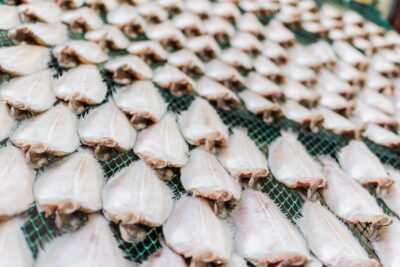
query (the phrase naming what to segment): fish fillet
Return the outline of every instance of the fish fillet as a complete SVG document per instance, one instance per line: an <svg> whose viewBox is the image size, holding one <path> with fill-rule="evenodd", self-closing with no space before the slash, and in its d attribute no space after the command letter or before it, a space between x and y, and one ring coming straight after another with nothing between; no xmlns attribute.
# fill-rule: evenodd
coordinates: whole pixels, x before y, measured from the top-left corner
<svg viewBox="0 0 400 267"><path fill-rule="evenodd" d="M400 171L392 166L386 165L385 167L388 173L394 180L394 182L387 191L387 193L381 196L379 196L391 210L397 214L400 214Z"/></svg>
<svg viewBox="0 0 400 267"><path fill-rule="evenodd" d="M12 131L16 125L16 122L12 117L10 113L6 104L2 102L0 102L0 142L1 142L10 136L10 135Z"/></svg>
<svg viewBox="0 0 400 267"><path fill-rule="evenodd" d="M166 244L162 243L162 247L156 252L152 255L144 262L139 266L141 267L188 267L188 266L183 258L168 247Z"/></svg>
<svg viewBox="0 0 400 267"><path fill-rule="evenodd" d="M385 267L396 267L400 265L400 256L398 252L398 248L400 245L400 223L398 219L394 217L392 224L383 228L382 230L381 237L378 241L373 242L373 246L375 250L378 255L381 262Z"/></svg>

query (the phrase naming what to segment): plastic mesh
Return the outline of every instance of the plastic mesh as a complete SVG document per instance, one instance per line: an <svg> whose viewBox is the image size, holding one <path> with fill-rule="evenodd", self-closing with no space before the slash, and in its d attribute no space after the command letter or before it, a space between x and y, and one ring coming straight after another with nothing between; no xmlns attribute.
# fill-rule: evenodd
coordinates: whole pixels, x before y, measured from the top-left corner
<svg viewBox="0 0 400 267"><path fill-rule="evenodd" d="M307 128L285 119L280 119L270 125L264 123L262 119L248 112L240 107L228 111L216 108L224 123L231 127L242 127L247 129L249 135L266 155L269 143L279 136L281 129L291 129L299 134L299 139L312 155L327 154L335 156L337 150L348 143L348 139L323 130L317 133L310 132ZM22 228L31 249L36 257L40 248L49 240L61 234L54 225L54 216L46 217L33 206L27 212L29 219ZM301 216L301 209L303 201L296 191L281 184L272 178L266 181L262 186L262 191L275 201L283 212L291 219ZM157 250L160 246L161 228L148 229L146 240L137 244L127 244L121 238L116 224L110 224L121 247L126 253L128 258L133 261L142 261ZM350 1L329 0L329 1L317 0L318 5L324 2L332 3L355 10L366 18L386 28L391 28L379 15L377 11L371 7ZM138 158L133 152L118 153L110 160L102 164L107 178L111 176ZM392 165L400 169L400 162L399 151L389 149L365 140L366 143L374 153L376 153L383 163ZM186 110L194 98L193 94L181 97L174 97L166 90L160 88L160 92L169 104L169 109L178 113L182 110ZM355 225L348 225L355 236L371 257L377 257L372 247L369 239L367 226L360 224ZM184 193L179 177L179 170L166 182L173 191L176 199ZM297 40L306 45L320 39L316 36L303 30L294 30ZM107 75L103 73L104 80L108 83L108 97L118 88ZM12 45L5 31L0 31L0 47ZM49 66L57 70L57 76L64 72L54 58ZM82 39L84 35L70 32L68 36L72 39ZM392 214L383 201L377 200L387 214ZM111 57L127 54L126 51L111 52ZM0 83L11 78L5 74L0 74ZM262 22L267 24L270 18L266 18ZM99 16L105 21L104 13ZM138 39L147 39L144 35ZM227 48L226 44L221 48Z"/></svg>

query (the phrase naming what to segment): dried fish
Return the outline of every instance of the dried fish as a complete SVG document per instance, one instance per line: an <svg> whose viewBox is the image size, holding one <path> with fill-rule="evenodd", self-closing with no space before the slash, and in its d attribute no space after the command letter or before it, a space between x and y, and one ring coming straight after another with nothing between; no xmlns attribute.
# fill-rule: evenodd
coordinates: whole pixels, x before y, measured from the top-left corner
<svg viewBox="0 0 400 267"><path fill-rule="evenodd" d="M159 266L172 267L186 267L188 266L182 256L181 256L177 254L165 244L161 241L161 248L152 255L144 262L139 266L142 267L155 267Z"/></svg>
<svg viewBox="0 0 400 267"><path fill-rule="evenodd" d="M55 82L54 89L55 94L58 98L68 102L70 109L74 112L78 114L82 113L86 108L87 105L100 104L105 98L107 90L107 85L103 81L99 70L93 65L81 65L76 68L70 70L65 73Z"/></svg>
<svg viewBox="0 0 400 267"><path fill-rule="evenodd" d="M163 8L172 16L179 14L183 11L184 7L184 3L183 0L157 0L156 2Z"/></svg>
<svg viewBox="0 0 400 267"><path fill-rule="evenodd" d="M189 150L187 143L179 130L175 115L168 111L159 122L141 131L138 136L134 150L139 157L146 161L147 164L157 169L163 169L173 167L181 167L185 165L188 159L187 155ZM171 175L168 172L164 175Z"/></svg>
<svg viewBox="0 0 400 267"><path fill-rule="evenodd" d="M269 23L265 28L265 34L266 38L274 42L278 43L282 46L286 48L290 47L296 44L296 42L294 34L283 25L283 24L276 20L273 20L269 22Z"/></svg>
<svg viewBox="0 0 400 267"><path fill-rule="evenodd" d="M229 42L229 41L235 33L235 29L232 24L231 24L222 18L214 16L204 21L205 32L208 34L213 36L219 43L223 43L225 44Z"/></svg>
<svg viewBox="0 0 400 267"><path fill-rule="evenodd" d="M137 12L149 23L153 23L155 24L160 23L167 20L168 18L168 13L157 3L153 1L148 1L137 6Z"/></svg>
<svg viewBox="0 0 400 267"><path fill-rule="evenodd" d="M23 24L9 31L8 34L10 38L15 44L23 43L34 44L32 45L54 46L63 43L67 41L67 27L60 23L56 24L40 23L36 23L32 24Z"/></svg>
<svg viewBox="0 0 400 267"><path fill-rule="evenodd" d="M249 179L249 186L256 189L259 185L260 180L265 179L270 177L267 160L255 143L247 134L246 130L238 128L233 128L232 130L233 134L231 135L227 146L222 149L218 155L218 158L221 163L235 179Z"/></svg>
<svg viewBox="0 0 400 267"><path fill-rule="evenodd" d="M232 38L230 42L231 46L242 50L251 56L255 56L259 55L262 51L263 50L263 46L261 42L252 34L248 32L237 32Z"/></svg>
<svg viewBox="0 0 400 267"><path fill-rule="evenodd" d="M355 138L359 138L363 127L356 124L339 114L327 108L323 107L319 107L314 110L324 118L322 126L327 129L337 134L346 135L348 135Z"/></svg>
<svg viewBox="0 0 400 267"><path fill-rule="evenodd" d="M269 147L269 155L268 160L271 172L277 180L292 188L305 187L307 190L307 198L312 199L316 191L321 188L325 188L326 182L321 171L321 167L307 152L304 146L297 139L297 134L290 132L281 132L281 136L274 140Z"/></svg>
<svg viewBox="0 0 400 267"><path fill-rule="evenodd" d="M186 49L183 49L176 52L172 53L168 55L168 63L176 67L187 74L188 75L193 76L198 75L203 73L204 69L204 65L202 61L192 52L191 51Z"/></svg>
<svg viewBox="0 0 400 267"><path fill-rule="evenodd" d="M374 259L370 259L365 251L353 236L348 228L331 213L319 203L308 201L306 201L302 210L303 217L299 218L297 222L301 230L305 236L312 251L324 265L341 267L350 266L378 267L379 263Z"/></svg>
<svg viewBox="0 0 400 267"><path fill-rule="evenodd" d="M383 27L379 26L376 24L370 21L365 21L363 29L368 32L368 34L372 36L381 35L383 36L384 35L386 31Z"/></svg>
<svg viewBox="0 0 400 267"><path fill-rule="evenodd" d="M328 29L324 27L318 22L310 21L305 21L307 22L302 22L302 28L305 30L321 37L326 37L328 34Z"/></svg>
<svg viewBox="0 0 400 267"><path fill-rule="evenodd" d="M34 201L32 190L35 177L35 172L26 164L24 153L19 149L8 143L7 146L0 149L0 165L1 169L0 176L1 186L0 190L1 194L0 215L0 222L5 219L8 219L25 211L29 208Z"/></svg>
<svg viewBox="0 0 400 267"><path fill-rule="evenodd" d="M354 112L354 117L358 119L360 122L365 123L373 123L386 128L396 130L398 127L398 123L395 118L391 117L383 112L369 105L363 101L359 99L356 100L356 104L353 114Z"/></svg>
<svg viewBox="0 0 400 267"><path fill-rule="evenodd" d="M90 8L86 7L82 7L76 10L66 11L62 13L61 20L66 24L67 24L72 31L81 32L93 30L101 28L104 24L100 18L97 12Z"/></svg>
<svg viewBox="0 0 400 267"><path fill-rule="evenodd" d="M133 243L137 243L146 239L146 231L139 225L144 225L152 227L158 227L162 225L171 212L173 207L172 192L165 183L160 180L155 172L144 161L139 160L124 168L109 179L103 191L103 212L108 219L118 224L122 237L126 242Z"/></svg>
<svg viewBox="0 0 400 267"><path fill-rule="evenodd" d="M36 266L46 267L59 266L69 267L82 265L103 267L107 266L120 267L133 267L137 265L127 260L122 250L118 246L120 245L115 238L113 233L110 228L109 223L104 217L98 214L90 215L85 225L77 231L73 233L69 233L55 239L46 245L44 249L40 251L36 262Z"/></svg>
<svg viewBox="0 0 400 267"><path fill-rule="evenodd" d="M7 138L8 138L12 131L16 125L16 122L12 117L8 109L6 104L2 102L0 102L0 142L1 142Z"/></svg>
<svg viewBox="0 0 400 267"><path fill-rule="evenodd" d="M89 150L81 149L58 162L38 176L35 182L34 189L34 195L39 212L44 212L47 216L55 214L57 227L65 231L76 231L81 225L81 219L77 212L93 213L102 209L102 200L101 195L104 183L103 175L103 171L100 165Z"/></svg>
<svg viewBox="0 0 400 267"><path fill-rule="evenodd" d="M61 15L62 11L58 5L50 1L39 1L35 2L24 4L18 6L18 10L21 21L26 23L35 22L41 22L54 24L60 22Z"/></svg>
<svg viewBox="0 0 400 267"><path fill-rule="evenodd" d="M129 84L135 81L140 80L144 80L151 79L153 74L151 68L140 58L136 56L132 55L127 55L125 56L117 57L107 62L104 67L108 72L112 74L114 81L121 84Z"/></svg>
<svg viewBox="0 0 400 267"><path fill-rule="evenodd" d="M203 98L197 97L191 104L187 110L182 112L178 119L178 122L182 133L185 138L191 145L204 146L206 150L213 152L222 147L226 146L228 138L228 127L223 122L213 107L205 100Z"/></svg>
<svg viewBox="0 0 400 267"><path fill-rule="evenodd" d="M323 173L325 178L330 187L322 191L323 196L326 203L335 214L347 222L352 224L361 223L365 223L369 225L369 232L372 238L378 237L380 227L385 226L391 223L391 218L383 212L382 208L379 207L375 199L370 195L368 191L345 173L339 166L335 159L328 156L322 156L318 158L324 164Z"/></svg>
<svg viewBox="0 0 400 267"><path fill-rule="evenodd" d="M266 98L250 90L246 90L239 93L240 98L242 99L247 109L251 112L257 115L261 115L264 121L268 123L271 123L275 117L279 117L282 113L280 107L277 103L272 102Z"/></svg>
<svg viewBox="0 0 400 267"><path fill-rule="evenodd" d="M129 45L127 49L129 53L133 54L143 59L147 64L165 61L167 57L167 53L162 46L158 42L154 41L136 41L138 42L133 42Z"/></svg>
<svg viewBox="0 0 400 267"><path fill-rule="evenodd" d="M269 1L261 1L245 0L241 0L243 1L239 1L239 3L240 7L248 13L252 13L256 15L256 16L260 18L264 18L270 15L272 15L278 12L281 5L277 2Z"/></svg>
<svg viewBox="0 0 400 267"><path fill-rule="evenodd" d="M132 124L138 129L142 129L159 121L167 109L167 105L151 81L137 81L131 85L117 91L114 95L114 99L116 104L123 112L129 116Z"/></svg>
<svg viewBox="0 0 400 267"><path fill-rule="evenodd" d="M391 48L395 48L400 46L400 35L395 31L391 30L386 32L385 37L387 43L390 47Z"/></svg>
<svg viewBox="0 0 400 267"><path fill-rule="evenodd" d="M207 63L205 67L205 71L204 71L207 76L223 84L227 87L233 89L238 89L243 87L244 85L244 79L238 71L221 60L217 59L216 59Z"/></svg>
<svg viewBox="0 0 400 267"><path fill-rule="evenodd" d="M328 34L328 38L334 41L344 41L349 42L350 40L349 36L346 35L344 31L345 30L339 29L331 29Z"/></svg>
<svg viewBox="0 0 400 267"><path fill-rule="evenodd" d="M274 63L272 61L261 55L260 55L253 61L253 65L256 71L260 74L267 78L275 83L280 84L285 82L285 77L281 69Z"/></svg>
<svg viewBox="0 0 400 267"><path fill-rule="evenodd" d="M7 73L18 76L23 75L27 75L35 73L45 69L50 61L50 50L47 48L36 46L22 44L16 46L8 47L4 47L0 48L0 70Z"/></svg>
<svg viewBox="0 0 400 267"><path fill-rule="evenodd" d="M357 91L354 87L349 84L355 85L360 85L364 83L364 79L359 72L354 69L350 66L345 63L337 62L338 67L335 71L336 75L333 73L325 69L321 70L318 77L318 86L329 92L336 93L348 99L350 99L354 97ZM356 72L351 72L354 70ZM345 83L347 82L351 84Z"/></svg>
<svg viewBox="0 0 400 267"><path fill-rule="evenodd" d="M400 264L400 260L399 256L397 252L397 248L400 243L399 237L400 233L400 223L397 218L393 218L392 224L386 227L382 230L381 238L377 241L373 242L373 246L378 255L381 262L385 267L394 267Z"/></svg>
<svg viewBox="0 0 400 267"><path fill-rule="evenodd" d="M199 196L213 201L213 207L214 211L218 217L223 218L227 217L227 210L225 207L225 203L235 203L241 198L241 186L238 180L229 175L222 165L219 162L216 156L208 152L199 146L198 148L191 150L189 159L186 165L181 168L181 174L180 179L185 190L195 196Z"/></svg>
<svg viewBox="0 0 400 267"><path fill-rule="evenodd" d="M351 140L348 145L344 147L337 153L337 157L341 167L345 170L348 175L364 186L367 186L371 184L377 184L376 192L379 194L387 190L394 181L388 174L384 167L377 157L377 156L373 154L363 142L358 140Z"/></svg>
<svg viewBox="0 0 400 267"><path fill-rule="evenodd" d="M287 79L286 83L283 85L282 89L284 94L286 98L292 99L298 102L310 107L315 106L318 102L320 97L318 93L306 87L302 84L296 81L291 79Z"/></svg>
<svg viewBox="0 0 400 267"><path fill-rule="evenodd" d="M0 19L0 30L8 30L13 28L17 26L21 23L20 20L18 12L17 7L14 6L2 5L0 7L0 12L2 15Z"/></svg>
<svg viewBox="0 0 400 267"><path fill-rule="evenodd" d="M385 168L389 175L394 179L394 183L388 189L386 194L379 196L384 202L394 213L399 214L400 212L400 174L399 170L389 165L385 165ZM395 221L392 223L396 223ZM384 233L383 236L385 235Z"/></svg>
<svg viewBox="0 0 400 267"><path fill-rule="evenodd" d="M238 254L257 266L268 266L272 265L291 266L302 266L307 262L309 255L307 245L300 233L279 210L278 208L264 193L250 189L245 189L242 195L242 199L232 212L231 216L234 232L235 249L237 250Z"/></svg>
<svg viewBox="0 0 400 267"><path fill-rule="evenodd" d="M169 89L172 94L176 96L181 96L192 91L195 86L195 82L187 75L183 72L177 68L168 64L163 66L156 69L153 76L153 81L161 87Z"/></svg>
<svg viewBox="0 0 400 267"><path fill-rule="evenodd" d="M214 58L218 57L221 53L221 50L218 44L212 36L208 35L204 35L202 36L194 37L187 40L186 44L187 48L188 48L199 56L203 61L207 61Z"/></svg>
<svg viewBox="0 0 400 267"><path fill-rule="evenodd" d="M252 67L252 60L250 56L241 50L233 47L228 49L224 50L220 57L221 61L222 60L231 66L235 68L240 72L245 72L251 69Z"/></svg>
<svg viewBox="0 0 400 267"><path fill-rule="evenodd" d="M324 120L323 116L317 113L311 111L297 102L293 100L288 100L280 106L283 113L283 115L289 119L298 123L301 124L305 125L310 128L313 132L317 132L319 127L322 126Z"/></svg>
<svg viewBox="0 0 400 267"><path fill-rule="evenodd" d="M232 267L244 267L248 266L246 260L240 256L234 253L232 253L232 255L229 261L229 266Z"/></svg>
<svg viewBox="0 0 400 267"><path fill-rule="evenodd" d="M321 16L324 17L330 18L332 19L341 20L343 15L341 11L337 8L332 5L326 4L324 4L320 10Z"/></svg>
<svg viewBox="0 0 400 267"><path fill-rule="evenodd" d="M212 8L211 3L207 0L201 0L191 1L185 0L184 3L185 7L183 8L189 11L198 15L201 19L205 19L209 17L210 11Z"/></svg>
<svg viewBox="0 0 400 267"><path fill-rule="evenodd" d="M79 40L72 40L57 46L53 49L53 53L56 58L61 66L69 68L74 67L80 64L97 64L106 61L108 57L97 44L89 41Z"/></svg>
<svg viewBox="0 0 400 267"><path fill-rule="evenodd" d="M281 68L283 69L287 79L288 78L301 83L305 86L309 87L310 88L314 87L317 81L317 76L315 72L310 68L296 64L297 63L290 63Z"/></svg>
<svg viewBox="0 0 400 267"><path fill-rule="evenodd" d="M333 43L333 47L335 51L341 59L345 62L361 71L365 71L368 67L369 63L368 58L349 44L345 42L341 41L337 41Z"/></svg>
<svg viewBox="0 0 400 267"><path fill-rule="evenodd" d="M2 264L5 266L22 267L30 267L34 265L34 259L31 251L25 238L24 234L21 229L24 223L24 220L20 218L15 218L4 222L0 224L0 256L2 260Z"/></svg>
<svg viewBox="0 0 400 267"><path fill-rule="evenodd" d="M241 17L237 24L238 30L251 33L259 39L263 38L264 36L264 27L255 15L251 13L250 13L245 12Z"/></svg>
<svg viewBox="0 0 400 267"><path fill-rule="evenodd" d="M377 54L387 60L393 63L398 66L400 65L400 56L398 52L399 50L400 52L400 47L392 50L390 49L380 49Z"/></svg>
<svg viewBox="0 0 400 267"><path fill-rule="evenodd" d="M0 100L10 106L11 115L15 118L22 119L28 117L32 114L44 112L52 107L56 100L53 90L53 72L50 70L46 70L34 74L28 75L13 79L10 82L6 83L0 87Z"/></svg>
<svg viewBox="0 0 400 267"><path fill-rule="evenodd" d="M359 14L356 12L352 10L345 10L342 18L344 23L346 24L350 24L359 26L363 26L365 21L363 17Z"/></svg>
<svg viewBox="0 0 400 267"><path fill-rule="evenodd" d="M268 79L261 75L256 72L250 72L246 78L246 80L245 84L248 89L254 92L272 100L275 100L283 98L283 93L280 87Z"/></svg>
<svg viewBox="0 0 400 267"><path fill-rule="evenodd" d="M399 147L400 147L400 136L397 134L389 130L375 124L369 123L366 128L367 129L363 132L363 136L378 144L392 148Z"/></svg>
<svg viewBox="0 0 400 267"><path fill-rule="evenodd" d="M361 91L358 95L358 99L362 100L366 103L372 106L389 115L394 115L395 113L395 106L394 104L389 97L383 95L376 91L371 89L365 88L365 89Z"/></svg>
<svg viewBox="0 0 400 267"><path fill-rule="evenodd" d="M363 38L356 38L352 40L352 43L354 47L362 51L364 54L369 55L376 53L376 49L371 42L371 41L368 40Z"/></svg>
<svg viewBox="0 0 400 267"><path fill-rule="evenodd" d="M21 123L11 137L11 141L17 146L21 148L26 154L26 159L29 164L36 168L40 168L47 163L47 155L61 156L69 154L76 150L80 144L77 129L77 120L76 115L69 110L66 105L60 103L47 111L39 115Z"/></svg>
<svg viewBox="0 0 400 267"><path fill-rule="evenodd" d="M108 102L90 111L87 115L80 119L78 131L80 138L83 144L93 147L95 147L95 155L97 159L104 161L110 160L112 150L123 151L131 150L135 143L137 133L124 114L115 104L113 100L109 100Z"/></svg>
<svg viewBox="0 0 400 267"><path fill-rule="evenodd" d="M84 36L87 40L97 43L101 47L106 50L114 50L125 49L129 46L129 41L118 27L110 25L105 25L100 28L86 32Z"/></svg>
<svg viewBox="0 0 400 267"><path fill-rule="evenodd" d="M369 69L366 76L366 87L377 91L387 96L392 96L394 92L394 87L390 80L375 70Z"/></svg>
<svg viewBox="0 0 400 267"><path fill-rule="evenodd" d="M83 0L53 0L53 2L54 2L62 8L69 9L75 9L80 7L83 6L85 1Z"/></svg>
<svg viewBox="0 0 400 267"><path fill-rule="evenodd" d="M301 11L296 7L289 5L281 5L280 9L276 15L276 19L274 20L278 21L282 23L286 26L292 26L290 27L298 28L302 26L301 21Z"/></svg>
<svg viewBox="0 0 400 267"><path fill-rule="evenodd" d="M177 202L172 213L163 227L163 233L167 244L176 252L183 255L186 258L191 258L192 264L198 264L212 262L222 264L227 263L231 255L231 246L230 235L227 227L224 222L216 217L206 200L200 198L184 195Z"/></svg>
<svg viewBox="0 0 400 267"><path fill-rule="evenodd" d="M299 44L297 44L288 50L290 58L292 59L295 64L309 68L318 73L322 66L320 61L319 58L309 51L309 48L307 48Z"/></svg>
<svg viewBox="0 0 400 267"><path fill-rule="evenodd" d="M350 39L359 38L365 38L369 35L368 34L362 27L355 25L346 25L345 23L344 27L344 31L345 35L349 37Z"/></svg>
<svg viewBox="0 0 400 267"><path fill-rule="evenodd" d="M374 55L371 59L371 68L376 71L387 77L392 78L396 77L399 73L399 67L395 65L395 64L388 60L378 54Z"/></svg>
<svg viewBox="0 0 400 267"><path fill-rule="evenodd" d="M146 30L147 37L151 40L158 41L165 49L171 51L171 50L180 49L184 47L186 42L186 39L182 32L177 28L176 28L172 22L168 21L162 23L154 25L148 26Z"/></svg>
<svg viewBox="0 0 400 267"><path fill-rule="evenodd" d="M119 4L117 0L85 0L85 4L90 7L97 11L106 12L110 11L118 7Z"/></svg>
<svg viewBox="0 0 400 267"><path fill-rule="evenodd" d="M129 37L134 38L144 33L147 26L146 22L137 12L136 8L130 5L126 4L121 4L116 8L107 13L107 21L111 24L116 26L121 29L123 33Z"/></svg>
<svg viewBox="0 0 400 267"><path fill-rule="evenodd" d="M174 17L173 20L174 25L182 31L187 37L191 37L203 35L205 31L204 26L202 21L196 14L189 12L184 12Z"/></svg>
<svg viewBox="0 0 400 267"><path fill-rule="evenodd" d="M240 100L233 91L221 84L216 81L205 76L204 76L198 80L194 89L199 95L211 102L215 102L219 108L228 109L239 104Z"/></svg>
<svg viewBox="0 0 400 267"><path fill-rule="evenodd" d="M337 93L328 91L319 87L316 88L316 89L318 93L319 93L321 97L319 101L319 105L330 109L344 116L350 116L355 107L355 103L353 100L349 100Z"/></svg>
<svg viewBox="0 0 400 267"><path fill-rule="evenodd" d="M210 10L211 15L220 17L228 21L229 22L234 24L239 21L241 14L239 10L235 4L228 2L224 1L226 2L218 2L213 4L211 9Z"/></svg>
<svg viewBox="0 0 400 267"><path fill-rule="evenodd" d="M270 59L275 63L279 65L284 65L285 63L286 65L289 60L289 56L287 51L281 46L279 44L269 40L265 40L263 44L264 48L262 52L264 56L268 57Z"/></svg>

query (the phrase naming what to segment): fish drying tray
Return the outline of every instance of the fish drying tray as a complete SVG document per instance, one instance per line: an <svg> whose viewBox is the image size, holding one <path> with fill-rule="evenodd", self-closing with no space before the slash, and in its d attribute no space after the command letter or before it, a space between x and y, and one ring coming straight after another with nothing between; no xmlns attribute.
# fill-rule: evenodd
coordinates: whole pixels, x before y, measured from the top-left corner
<svg viewBox="0 0 400 267"><path fill-rule="evenodd" d="M244 107L240 106L230 110L225 110L215 107L220 116L229 127L242 127L247 129L249 135L266 155L268 144L280 135L280 131L284 129L290 129L298 134L300 140L312 155L328 154L334 156L339 149L347 144L349 140L342 136L337 135L322 129L317 133L311 132L308 128L283 118L277 120L272 124L267 124L259 117L249 113ZM43 213L38 213L36 207L32 206L27 212L28 221L21 227L35 258L39 250L48 241L62 234L57 229L54 222L54 217L45 217ZM273 178L264 182L261 190L275 201L284 214L291 220L301 216L301 211L303 200L296 191L285 186ZM160 248L161 228L153 228L148 230L146 239L138 244L128 244L122 240L116 226L111 223L111 227L121 247L126 253L128 258L133 261L142 261ZM361 4L353 1L339 0L314 0L319 5L327 3L346 9L353 9L367 19L390 30L389 25L372 6ZM132 151L113 155L111 160L101 163L107 178L108 178L138 158ZM384 164L388 164L400 169L400 150L389 149L366 140L363 140ZM160 92L169 104L168 109L177 113L188 108L195 95L188 95L181 97L176 97L170 94L167 90L160 88ZM367 252L370 257L378 258L372 247L367 227L362 224L348 225L350 230ZM173 176L166 182L174 192L175 199L179 198L184 192L179 176L179 170L176 170ZM297 40L305 45L318 41L319 37L303 30L294 30ZM118 87L105 73L103 76L108 86L108 93L104 103ZM0 47L11 46L12 42L8 37L6 31L0 31ZM64 71L57 63L55 59L49 65L56 70L58 76ZM395 216L381 200L377 199L380 206L384 209L385 213ZM9 75L0 72L0 84L11 79ZM82 35L70 32L69 39L83 39ZM125 50L110 53L110 57L128 54ZM261 21L266 24L271 20L270 16ZM230 46L224 43L220 48L225 49ZM104 13L99 16L106 22ZM138 39L146 39L146 36L142 36Z"/></svg>

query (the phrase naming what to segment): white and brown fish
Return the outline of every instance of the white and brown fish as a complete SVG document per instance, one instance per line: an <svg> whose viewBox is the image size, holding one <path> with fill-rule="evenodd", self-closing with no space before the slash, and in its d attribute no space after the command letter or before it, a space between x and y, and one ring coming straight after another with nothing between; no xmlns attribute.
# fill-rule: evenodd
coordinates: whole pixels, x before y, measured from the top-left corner
<svg viewBox="0 0 400 267"><path fill-rule="evenodd" d="M194 87L194 91L204 98L211 102L214 102L220 108L225 109L229 109L234 106L238 105L240 101L237 95L231 90L225 86L218 82L210 78L204 76L196 82L196 86Z"/></svg>
<svg viewBox="0 0 400 267"><path fill-rule="evenodd" d="M152 78L153 73L150 67L140 58L136 56L132 55L127 55L125 56L117 57L110 60L104 65L105 70L110 73L111 73L114 81L121 84L130 84L135 81L140 80L147 80Z"/></svg>

